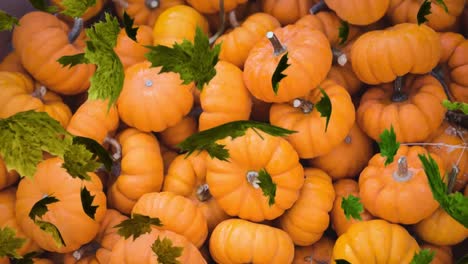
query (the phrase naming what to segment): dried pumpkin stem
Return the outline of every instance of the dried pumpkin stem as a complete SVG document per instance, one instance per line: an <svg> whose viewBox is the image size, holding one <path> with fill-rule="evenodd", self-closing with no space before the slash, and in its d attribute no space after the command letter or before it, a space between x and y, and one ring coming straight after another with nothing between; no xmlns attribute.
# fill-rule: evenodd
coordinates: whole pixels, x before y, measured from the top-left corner
<svg viewBox="0 0 468 264"><path fill-rule="evenodd" d="M268 31L270 32L267 32L266 37L268 38L274 49L274 55L277 56L281 55L282 54L287 51L286 47L283 45L281 43L275 34L271 31Z"/></svg>
<svg viewBox="0 0 468 264"><path fill-rule="evenodd" d="M121 159L122 155L122 151L120 143L115 139L111 137L107 136L104 140L104 143L107 143L111 145L113 149L112 159L115 161L117 161Z"/></svg>
<svg viewBox="0 0 468 264"><path fill-rule="evenodd" d="M398 76L394 82L394 91L391 99L392 99L393 102L402 102L407 100L408 98L408 96L402 92L403 82L403 77L399 76Z"/></svg>
<svg viewBox="0 0 468 264"><path fill-rule="evenodd" d="M31 96L32 96L41 100L42 101L44 96L45 96L47 92L47 88L44 86L42 85L38 87L32 92Z"/></svg>
<svg viewBox="0 0 468 264"><path fill-rule="evenodd" d="M294 100L293 101L293 107L296 108L300 108L304 114L307 114L313 111L314 105L309 101L303 99L297 98Z"/></svg>
<svg viewBox="0 0 468 264"><path fill-rule="evenodd" d="M220 26L217 31L213 36L209 38L209 43L212 44L224 33L226 21L225 20L225 13L224 4L224 0L219 0L219 4L220 8L219 12Z"/></svg>
<svg viewBox="0 0 468 264"><path fill-rule="evenodd" d="M74 22L73 26L68 35L68 37L69 43L73 43L78 37L83 27L83 19L81 18L74 18Z"/></svg>
<svg viewBox="0 0 468 264"><path fill-rule="evenodd" d="M310 14L315 14L321 11L327 7L326 2L325 4L324 0L321 0L310 8L309 11Z"/></svg>
<svg viewBox="0 0 468 264"><path fill-rule="evenodd" d="M92 255L95 254L98 249L101 248L101 244L95 241L93 241L89 243L85 245L84 245L77 250L72 253L72 256L78 261L82 259Z"/></svg>
<svg viewBox="0 0 468 264"><path fill-rule="evenodd" d="M460 171L459 167L457 165L453 165L451 170L449 174L448 175L448 183L447 194L448 194L452 193L456 183L457 177Z"/></svg>
<svg viewBox="0 0 468 264"><path fill-rule="evenodd" d="M200 185L197 189L196 194L198 199L202 202L209 200L212 196L209 190L209 187L207 183Z"/></svg>
<svg viewBox="0 0 468 264"><path fill-rule="evenodd" d="M145 6L149 9L155 9L159 7L160 5L160 1L158 0L145 0Z"/></svg>
<svg viewBox="0 0 468 264"><path fill-rule="evenodd" d="M246 175L247 179L247 180L253 187L257 189L260 188L259 184L260 182L258 178L259 177L259 173L256 171L248 171Z"/></svg>
<svg viewBox="0 0 468 264"><path fill-rule="evenodd" d="M344 141L346 144L351 144L352 143L352 139L350 135L347 135Z"/></svg>
<svg viewBox="0 0 468 264"><path fill-rule="evenodd" d="M403 156L399 158L397 162L398 166L397 170L393 173L393 177L396 181L403 182L407 181L411 178L413 173L410 171L408 169L407 157L405 156Z"/></svg>
<svg viewBox="0 0 468 264"><path fill-rule="evenodd" d="M233 10L229 12L228 16L230 24L233 27L239 27L240 25L239 20L238 22L236 12L237 11Z"/></svg>
<svg viewBox="0 0 468 264"><path fill-rule="evenodd" d="M439 81L439 82L442 86L447 97L450 101L453 101L453 96L450 91L444 79L444 75L442 67L439 66L441 65L438 65L430 72L431 76L432 76Z"/></svg>
<svg viewBox="0 0 468 264"><path fill-rule="evenodd" d="M332 52L334 61L335 61L339 64L337 65L344 66L348 61L348 59L346 54L340 50L333 47L332 48Z"/></svg>

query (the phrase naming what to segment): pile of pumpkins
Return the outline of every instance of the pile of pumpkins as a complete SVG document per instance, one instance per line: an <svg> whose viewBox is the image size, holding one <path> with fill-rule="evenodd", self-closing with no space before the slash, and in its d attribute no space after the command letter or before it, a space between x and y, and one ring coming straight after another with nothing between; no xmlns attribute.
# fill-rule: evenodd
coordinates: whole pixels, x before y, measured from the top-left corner
<svg viewBox="0 0 468 264"><path fill-rule="evenodd" d="M0 119L28 110L45 111L73 135L93 138L112 153L117 161L111 174L98 169L85 184L98 207L93 220L83 212L80 200L81 180L70 177L60 165L64 162L58 157L44 157L33 178L23 178L0 161L0 228L9 227L27 241L16 253L40 252L34 263L322 263L333 263L340 259L353 263L408 263L421 249L430 249L436 254L432 263L455 263L452 247L459 245L468 237L468 229L445 212L434 199L418 154L431 153L443 176L456 167L458 173L453 190L468 195L468 138L465 128L447 119L443 100L468 103L468 0L445 0L448 12L434 0L426 23L417 25L417 12L424 1L406 0L266 0L260 1L224 0L226 26L220 20L220 0L99 0L82 17L88 27L107 9L121 17L125 10L138 27L136 43L121 28L115 49L125 69L125 79L122 91L115 105L108 109L107 101L87 99L86 92L97 66L88 63L65 68L57 62L58 58L83 52L86 39L84 32L71 39L67 38L73 22L65 16L36 11L25 14L12 32L12 50L0 64ZM183 85L178 73L162 71L146 60L147 45L172 45L185 39L193 41L196 27L200 27L214 45L222 45L215 77L199 91L193 83ZM255 120L298 132L284 137L277 137L250 129L243 136L219 140L231 154L227 161L212 158L206 151L196 152L187 157L177 145L193 134L238 120ZM61 247L28 217L32 206L46 195L52 195L61 201L48 205L48 212L41 218L55 224L67 245ZM152 225L150 230L134 239L122 237L115 227L136 214L160 219L162 226ZM392 126L401 145L392 163L387 165L377 146L382 132ZM157 238L166 238L183 250L169 261L153 252L152 246ZM364 208L359 220L345 216L341 203L349 194L359 198ZM262 170L268 172L277 188L273 205L259 187L258 178ZM289 64L275 94L272 88L271 77L280 59L287 51ZM330 120L321 116L316 106L326 92L332 107ZM9 258L0 258L0 263L10 263ZM62 0L52 0L59 7ZM215 34L224 25L226 30Z"/></svg>

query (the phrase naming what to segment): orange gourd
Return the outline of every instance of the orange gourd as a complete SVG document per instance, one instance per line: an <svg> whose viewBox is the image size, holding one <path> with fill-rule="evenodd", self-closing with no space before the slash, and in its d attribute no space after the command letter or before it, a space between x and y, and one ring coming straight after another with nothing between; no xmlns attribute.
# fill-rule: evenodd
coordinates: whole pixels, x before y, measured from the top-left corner
<svg viewBox="0 0 468 264"><path fill-rule="evenodd" d="M226 138L217 142L218 144L225 145L230 155L229 162L208 158L207 165L206 181L210 188L210 192L224 211L229 215L256 222L274 219L283 214L285 210L289 209L299 197L300 190L304 182L304 171L296 151L285 139L272 136L260 131L255 131L248 129L245 135L234 139ZM267 198L256 183L261 170L265 170L271 177L272 182L276 184L276 191L275 202L270 206Z"/></svg>
<svg viewBox="0 0 468 264"><path fill-rule="evenodd" d="M279 219L280 227L289 234L295 245L304 246L308 246L320 240L324 232L329 227L329 212L331 211L335 197L335 193L330 176L318 169L312 168L307 168L304 170L305 176L305 180L298 200L294 203L293 207L286 211Z"/></svg>
<svg viewBox="0 0 468 264"><path fill-rule="evenodd" d="M399 81L395 82L392 90L392 84L386 84L368 89L361 98L359 106L356 113L358 125L368 136L377 141L380 140L379 136L385 129L389 129L393 126L396 136L396 140L403 143L408 142L420 142L425 140L441 125L447 110L441 104L443 100L447 98L441 85L434 77L427 75L417 77L412 75L407 78L403 87Z"/></svg>
<svg viewBox="0 0 468 264"><path fill-rule="evenodd" d="M215 42L215 45L222 43L219 58L233 64L242 69L251 49L252 49L256 42L263 38L267 32L280 27L280 24L276 18L266 13L256 13L246 18L246 20L240 24L236 21L231 22L234 28L218 38Z"/></svg>
<svg viewBox="0 0 468 264"><path fill-rule="evenodd" d="M107 1L108 0L96 0L94 5L88 8L85 13L80 17L85 21L89 20L99 14L105 5ZM63 3L62 5L63 0L51 0L52 4L53 4L59 7L60 11L64 9Z"/></svg>
<svg viewBox="0 0 468 264"><path fill-rule="evenodd" d="M82 38L78 38L70 43L68 35L70 29L68 25L63 22L53 15L48 13L37 11L26 13L19 21L20 25L14 28L12 42L14 47L21 60L22 65L36 80L55 92L68 95L77 94L85 91L90 86L90 79L95 70L95 65L91 64L80 64L73 67L64 67L56 61L61 57L73 55L84 52L85 43Z"/></svg>
<svg viewBox="0 0 468 264"><path fill-rule="evenodd" d="M2 157L0 157L0 191L12 185L16 184L19 179L19 174L14 170L8 170L6 165Z"/></svg>
<svg viewBox="0 0 468 264"><path fill-rule="evenodd" d="M145 215L154 218L158 218L161 220L162 226L157 228L174 232L185 237L194 245L199 248L202 246L208 234L207 221L201 209L189 199L183 196L170 192L154 192L142 195L133 208L132 214L136 214Z"/></svg>
<svg viewBox="0 0 468 264"><path fill-rule="evenodd" d="M228 219L217 225L210 238L210 254L217 263L251 263L255 264L260 263L278 264L291 263L294 257L294 245L287 233L279 229L265 225L251 222L240 219ZM244 241L241 243L238 241Z"/></svg>
<svg viewBox="0 0 468 264"><path fill-rule="evenodd" d="M117 233L117 228L114 227L129 217L121 214L117 211L112 209L108 209L101 223L99 232L94 240L99 243L100 247L96 252L96 259L101 263L108 263L113 247L120 239L121 236Z"/></svg>
<svg viewBox="0 0 468 264"><path fill-rule="evenodd" d="M155 136L150 133L145 133L133 128L128 128L117 135L116 138L121 147L122 155L120 162L120 169L111 185L110 185L107 193L108 197L109 206L115 208L125 214L130 214L134 205L141 196L147 193L156 192L161 190L164 175L163 172L163 163L158 141Z"/></svg>
<svg viewBox="0 0 468 264"><path fill-rule="evenodd" d="M267 13L277 18L282 25L286 25L294 23L299 19L307 14L308 14L309 10L317 0L292 0L294 1L288 0L262 0L262 8L263 12Z"/></svg>
<svg viewBox="0 0 468 264"><path fill-rule="evenodd" d="M332 255L332 251L334 246L335 241L323 235L320 240L313 244L309 246L301 247L303 246L296 246L295 249L294 259L292 264L317 264L330 263Z"/></svg>
<svg viewBox="0 0 468 264"><path fill-rule="evenodd" d="M169 127L163 131L159 133L159 137L162 143L174 150L178 149L177 145L183 141L188 137L197 132L198 132L198 126L197 122L193 116L187 115L179 122L175 126Z"/></svg>
<svg viewBox="0 0 468 264"><path fill-rule="evenodd" d="M389 8L390 0L378 0L380 1L368 0L363 1L361 0L323 0L326 4L331 10L335 11L338 16L343 20L355 25L368 25L376 22L384 16L388 8Z"/></svg>
<svg viewBox="0 0 468 264"><path fill-rule="evenodd" d="M220 11L220 5L219 0L187 0L187 3L190 5L198 11L204 14L209 14L216 13ZM239 5L247 2L249 0L224 0L224 10L225 12L229 12L235 9Z"/></svg>
<svg viewBox="0 0 468 264"><path fill-rule="evenodd" d="M63 253L70 252L89 242L95 237L99 230L99 226L106 212L106 197L103 191L103 187L97 175L93 173L88 173L91 179L90 181L83 181L77 178L72 178L62 166L63 162L60 158L51 158L38 163L37 170L32 179L27 178L23 178L18 185L16 205L16 217L18 224L27 236L34 240L40 247L48 251ZM48 212L42 216L42 221L47 221L55 225L60 232L66 245L62 247L58 247L50 234L46 233L35 224L28 215L34 204L48 195L58 198L59 202L48 205ZM87 188L91 195L94 196L93 205L98 206L96 211L94 220L84 212L80 198L80 193L83 186Z"/></svg>
<svg viewBox="0 0 468 264"><path fill-rule="evenodd" d="M414 238L400 225L389 223L383 220L369 220L371 221L360 222L353 225L342 235L338 238L333 249L333 260L342 259L354 264L373 264L382 263L393 264L410 263L413 257L420 249L418 244Z"/></svg>
<svg viewBox="0 0 468 264"><path fill-rule="evenodd" d="M174 6L184 4L185 0L113 0L118 15L122 18L124 11L131 17L133 18L136 25L146 25L150 27L153 27L156 21L161 14L166 10Z"/></svg>
<svg viewBox="0 0 468 264"><path fill-rule="evenodd" d="M125 69L135 64L143 62L146 60L145 54L149 51L145 46L149 46L153 44L152 28L145 25L140 25L138 29L136 37L136 42L128 37L124 28L121 29L118 35L116 43L114 50L119 57Z"/></svg>
<svg viewBox="0 0 468 264"><path fill-rule="evenodd" d="M270 34L258 41L251 50L247 59L244 65L244 81L251 94L261 100L267 102L275 102L280 103L289 101L301 96L305 96L312 90L316 88L325 78L331 67L332 59L332 54L329 42L324 34L317 30L310 30L306 28L293 25L275 29L271 35ZM287 76L279 82L278 90L277 94L274 93L271 80L273 74L281 58L288 51L288 63L290 66L282 72ZM271 37L271 44L268 37Z"/></svg>
<svg viewBox="0 0 468 264"><path fill-rule="evenodd" d="M359 179L359 195L364 206L372 215L394 223L409 224L414 224L428 217L435 212L439 204L434 198L421 162L418 156L420 154L427 154L427 150L422 147L416 146L410 147L402 145L397 152L393 162L385 167L384 163L386 159L378 153L372 157L367 166L361 173ZM445 170L441 160L436 154L431 154L439 167L441 175L445 175Z"/></svg>
<svg viewBox="0 0 468 264"><path fill-rule="evenodd" d="M147 61L129 67L125 72L125 78L122 91L117 102L117 106L120 118L124 122L128 125L145 132L160 132L176 124L181 121L183 117L189 113L193 104L193 96L191 91L194 87L193 83L187 85L183 85L181 80L179 74L171 72L160 73L161 67L150 68L151 63Z"/></svg>
<svg viewBox="0 0 468 264"><path fill-rule="evenodd" d="M27 73L23 66L22 66L20 58L16 51L12 51L7 55L5 57L0 63L0 71L18 72L20 73L27 74Z"/></svg>
<svg viewBox="0 0 468 264"><path fill-rule="evenodd" d="M323 95L319 89L312 90L306 97L297 99L293 101L292 105L287 103L279 104L273 104L270 110L270 120L271 124L298 132L285 137L296 150L300 158L308 159L329 153L344 140L353 126L355 121L355 109L349 94L345 89L334 82L330 80L326 80L319 85L330 98L332 109L332 113L326 130L326 118L322 117L320 113L315 106L321 99Z"/></svg>
<svg viewBox="0 0 468 264"><path fill-rule="evenodd" d="M368 84L379 84L394 81L398 76L402 76L408 73L420 74L424 74L432 70L438 64L441 54L441 47L438 35L433 29L425 25L420 25L408 23L404 23L382 30L378 30L370 31L358 37L352 46L351 51L351 59L353 69L359 79ZM398 42L398 45L393 44Z"/></svg>
<svg viewBox="0 0 468 264"><path fill-rule="evenodd" d="M451 247L447 246L437 246L430 244L424 243L426 244L421 245L421 249L427 249L433 251L435 254L434 258L431 263L432 264L452 264L453 262L453 256Z"/></svg>

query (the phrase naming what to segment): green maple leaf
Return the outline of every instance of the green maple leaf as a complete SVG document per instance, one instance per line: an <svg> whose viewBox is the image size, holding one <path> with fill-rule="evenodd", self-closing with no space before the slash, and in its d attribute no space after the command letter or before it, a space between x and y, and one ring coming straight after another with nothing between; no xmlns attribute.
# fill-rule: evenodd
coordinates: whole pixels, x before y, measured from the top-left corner
<svg viewBox="0 0 468 264"><path fill-rule="evenodd" d="M72 67L79 64L86 64L90 62L85 58L85 54L84 53L80 53L78 54L67 56L63 56L57 60L62 66L67 66Z"/></svg>
<svg viewBox="0 0 468 264"><path fill-rule="evenodd" d="M328 127L329 121L331 117L332 113L332 106L331 101L327 93L321 88L319 88L323 96L319 102L315 104L315 106L317 110L321 115L321 117L325 117L326 119L326 123L325 132L326 132Z"/></svg>
<svg viewBox="0 0 468 264"><path fill-rule="evenodd" d="M87 149L85 145L79 144L71 144L67 149L64 155L64 162L62 165L73 178L79 178L85 180L91 180L91 179L87 172L93 172L100 167L100 163L96 161L93 154Z"/></svg>
<svg viewBox="0 0 468 264"><path fill-rule="evenodd" d="M268 202L269 206L273 205L275 203L276 189L276 185L272 180L271 175L264 169L263 169L258 172L259 173L258 180L259 180L258 184L261 189L262 189L264 196L268 197Z"/></svg>
<svg viewBox="0 0 468 264"><path fill-rule="evenodd" d="M288 52L286 52L281 58L272 76L272 77L271 81L274 93L277 94L279 87L279 82L288 75L283 74L283 72L292 64L288 64Z"/></svg>
<svg viewBox="0 0 468 264"><path fill-rule="evenodd" d="M162 226L162 224L159 218L150 218L149 216L137 214L132 214L132 217L123 221L119 225L113 226L118 229L118 234L126 239L133 236L133 240L146 233L151 233L151 225Z"/></svg>
<svg viewBox="0 0 468 264"><path fill-rule="evenodd" d="M19 20L15 17L14 17L7 13L1 10L0 11L0 31L10 31L13 29L15 25L19 25Z"/></svg>
<svg viewBox="0 0 468 264"><path fill-rule="evenodd" d="M380 135L380 137L381 141L379 142L378 143L382 157L386 157L385 165L391 164L392 163L397 152L400 146L400 143L396 141L396 135L394 131L393 126L392 127L391 125L390 130L385 129Z"/></svg>
<svg viewBox="0 0 468 264"><path fill-rule="evenodd" d="M44 0L29 0L29 1L33 7L41 11L51 13L56 13L58 10L59 9L55 6L51 6L47 3L50 1Z"/></svg>
<svg viewBox="0 0 468 264"><path fill-rule="evenodd" d="M75 18L82 17L87 10L91 7L95 5L96 5L96 0L62 0L61 4L65 7L65 10L61 12L65 15Z"/></svg>
<svg viewBox="0 0 468 264"><path fill-rule="evenodd" d="M447 100L444 100L442 103L442 104L445 108L449 110L454 111L460 110L461 111L466 115L468 115L468 104L463 102L451 102Z"/></svg>
<svg viewBox="0 0 468 264"><path fill-rule="evenodd" d="M36 217L42 218L42 216L48 212L48 205L54 203L59 202L59 201L56 197L52 196L45 196L45 197L35 203L31 209L29 214L30 220L31 218L34 222L36 219Z"/></svg>
<svg viewBox="0 0 468 264"><path fill-rule="evenodd" d="M0 258L7 257L14 258L18 258L22 257L17 253L17 250L21 248L26 242L26 239L16 237L16 231L10 227L6 226L7 227L0 227Z"/></svg>
<svg viewBox="0 0 468 264"><path fill-rule="evenodd" d="M429 249L424 249L416 253L410 263L411 264L430 264L432 261L435 255L435 252Z"/></svg>
<svg viewBox="0 0 468 264"><path fill-rule="evenodd" d="M65 242L60 232L56 226L49 222L44 221L40 220L35 220L34 223L42 230L47 233L51 235L57 246L60 247L66 246Z"/></svg>
<svg viewBox="0 0 468 264"><path fill-rule="evenodd" d="M181 256L182 256L183 248L184 247L179 247L173 246L173 244L171 240L165 237L162 241L158 235L158 237L152 245L151 247L153 252L155 253L158 258L158 263L163 264L180 264L180 262L176 259Z"/></svg>
<svg viewBox="0 0 468 264"><path fill-rule="evenodd" d="M362 218L360 214L364 211L364 208L359 198L352 195L347 196L349 197L344 197L342 198L341 207L343 210L345 215L348 220L352 217L354 219L362 221Z"/></svg>
<svg viewBox="0 0 468 264"><path fill-rule="evenodd" d="M84 186L81 190L80 195L82 206L84 211L90 218L94 220L96 211L99 206L92 206L95 196L92 196L86 186Z"/></svg>
<svg viewBox="0 0 468 264"><path fill-rule="evenodd" d="M137 41L136 37L137 35L138 27L135 28L133 27L134 23L134 19L132 19L124 10L123 18L123 22L126 33L129 38L136 42Z"/></svg>

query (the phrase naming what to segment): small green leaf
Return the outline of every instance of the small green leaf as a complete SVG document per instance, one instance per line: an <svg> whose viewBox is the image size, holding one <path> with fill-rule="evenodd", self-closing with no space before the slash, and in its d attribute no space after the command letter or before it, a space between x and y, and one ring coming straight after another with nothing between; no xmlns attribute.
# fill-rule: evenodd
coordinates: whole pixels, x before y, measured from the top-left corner
<svg viewBox="0 0 468 264"><path fill-rule="evenodd" d="M29 0L29 1L33 7L41 11L47 12L50 13L55 13L59 10L58 9L56 6L49 6L48 1L46 0Z"/></svg>
<svg viewBox="0 0 468 264"><path fill-rule="evenodd" d="M31 218L34 222L36 219L36 217L42 218L42 216L48 212L48 208L47 205L58 202L60 201L55 197L53 196L46 196L40 200L34 204L34 205L31 209L30 213L29 214L30 220Z"/></svg>
<svg viewBox="0 0 468 264"><path fill-rule="evenodd" d="M197 150L200 151L206 150L211 158L215 158L226 161L229 157L228 150L224 148L225 146L216 143L216 141L230 136L233 139L243 136L249 128L258 129L272 136L285 136L296 132L279 127L270 125L269 124L253 121L235 121L228 123L206 130L193 134L177 145L183 151L188 151L185 157L187 157Z"/></svg>
<svg viewBox="0 0 468 264"><path fill-rule="evenodd" d="M99 206L93 206L92 204L94 200L95 196L92 196L86 186L84 186L81 190L81 196L80 194L82 206L84 211L91 219L95 220L95 215L96 211Z"/></svg>
<svg viewBox="0 0 468 264"><path fill-rule="evenodd" d="M416 253L410 263L411 264L430 264L432 261L435 255L435 252L429 249L422 249L422 250Z"/></svg>
<svg viewBox="0 0 468 264"><path fill-rule="evenodd" d="M34 221L34 222L40 229L49 234L50 234L56 243L56 244L59 248L65 246L67 246L66 245L60 232L57 227L53 224L49 222L38 220Z"/></svg>
<svg viewBox="0 0 468 264"><path fill-rule="evenodd" d="M463 102L451 102L447 100L444 100L442 103L442 104L445 108L449 110L454 111L460 110L461 111L466 115L468 115L468 104Z"/></svg>
<svg viewBox="0 0 468 264"><path fill-rule="evenodd" d="M16 235L16 231L10 227L6 226L7 227L0 227L0 259L4 257L16 258L20 258L21 257L17 252L17 250L21 248L26 242L26 239L22 238L17 238Z"/></svg>
<svg viewBox="0 0 468 264"><path fill-rule="evenodd" d="M65 7L65 11L62 11L63 14L71 17L74 18L82 17L87 10L91 7L95 5L96 5L96 0L62 0L61 4Z"/></svg>
<svg viewBox="0 0 468 264"><path fill-rule="evenodd" d="M326 132L328 127L329 121L331 117L332 113L332 106L331 101L327 93L321 88L319 88L323 96L321 99L315 106L317 110L321 115L321 117L326 117L326 123L325 132Z"/></svg>
<svg viewBox="0 0 468 264"><path fill-rule="evenodd" d="M11 264L34 264L34 262L33 258L37 257L41 254L38 252L30 252L28 253L21 257L23 258L15 258L17 259L10 260Z"/></svg>
<svg viewBox="0 0 468 264"><path fill-rule="evenodd" d="M64 155L64 162L62 165L73 178L78 178L84 180L91 180L87 172L93 172L100 167L100 163L96 162L94 155L87 149L85 145L79 144L71 144L68 148Z"/></svg>
<svg viewBox="0 0 468 264"><path fill-rule="evenodd" d="M85 58L85 54L84 53L80 53L78 54L68 56L64 56L60 57L57 61L58 62L64 67L67 66L72 67L79 64L86 64L90 62Z"/></svg>
<svg viewBox="0 0 468 264"><path fill-rule="evenodd" d="M336 261L335 259L336 264L352 264L346 260L342 259L337 259Z"/></svg>
<svg viewBox="0 0 468 264"><path fill-rule="evenodd" d="M444 10L448 15L449 11L448 8L444 1L445 0L435 0L435 3L441 6L441 8L442 6Z"/></svg>
<svg viewBox="0 0 468 264"><path fill-rule="evenodd" d="M341 24L339 28L339 35L340 43L338 44L342 45L345 44L348 39L349 35L349 23L346 21L341 21Z"/></svg>
<svg viewBox="0 0 468 264"><path fill-rule="evenodd" d="M259 182L258 183L259 187L262 189L264 196L268 197L268 202L269 206L271 206L275 203L276 189L276 185L273 181L270 174L264 169L263 169L258 172L259 174L258 178Z"/></svg>
<svg viewBox="0 0 468 264"><path fill-rule="evenodd" d="M7 13L2 10L0 10L0 31L11 31L15 25L19 25L19 20L15 17L14 17Z"/></svg>
<svg viewBox="0 0 468 264"><path fill-rule="evenodd" d="M418 9L417 18L418 25L422 24L428 21L429 20L425 17L432 13L431 10L431 2L428 0L424 0L424 1L421 5L419 11Z"/></svg>
<svg viewBox="0 0 468 264"><path fill-rule="evenodd" d="M93 161L97 156L99 162L103 164L108 172L110 172L112 168L112 165L113 161L111 156L107 150L100 144L96 141L90 138L78 136L74 136L73 139L73 144L81 144L85 146L87 150L93 153Z"/></svg>
<svg viewBox="0 0 468 264"><path fill-rule="evenodd" d="M396 135L393 128L393 124L388 131L386 128L380 135L380 137L381 141L379 142L378 143L382 157L386 157L385 166L392 163L397 152L400 146L400 143L396 141Z"/></svg>
<svg viewBox="0 0 468 264"><path fill-rule="evenodd" d="M287 76L288 75L283 74L284 70L285 70L292 64L288 64L288 52L286 52L281 58L272 76L271 82L272 84L273 90L276 96L279 88L279 83L283 78Z"/></svg>
<svg viewBox="0 0 468 264"><path fill-rule="evenodd" d="M341 207L343 210L347 220L350 220L351 216L354 219L362 221L362 218L360 214L364 211L364 208L359 198L352 195L347 196L349 197L344 197L342 198Z"/></svg>
<svg viewBox="0 0 468 264"><path fill-rule="evenodd" d="M133 27L134 23L134 19L133 19L128 15L126 11L124 11L123 18L123 22L126 33L129 38L136 42L137 42L136 36L137 36L138 27L134 28Z"/></svg>
<svg viewBox="0 0 468 264"><path fill-rule="evenodd" d="M146 55L147 60L151 62L153 67L157 67L162 66L161 73L166 72L173 72L178 73L183 81L183 84L190 84L191 82L195 82L198 89L202 90L204 85L209 83L211 79L215 77L216 73L215 67L219 59L219 54L222 46L218 44L211 48L210 47L208 36L205 35L201 28L197 27L195 37L193 43L185 39L182 43L175 43L172 48L161 45L155 46L145 46L151 50Z"/></svg>
<svg viewBox="0 0 468 264"><path fill-rule="evenodd" d="M159 218L150 218L149 216L137 214L132 214L132 218L127 219L123 221L119 225L113 226L118 229L118 234L126 239L133 236L133 240L146 233L151 233L151 225L162 226L162 224Z"/></svg>
<svg viewBox="0 0 468 264"><path fill-rule="evenodd" d="M173 244L171 240L165 237L162 241L159 236L158 237L152 245L152 250L156 255L158 258L158 263L161 264L180 264L180 262L176 259L181 256L182 256L183 248L184 247L179 247L173 246Z"/></svg>

